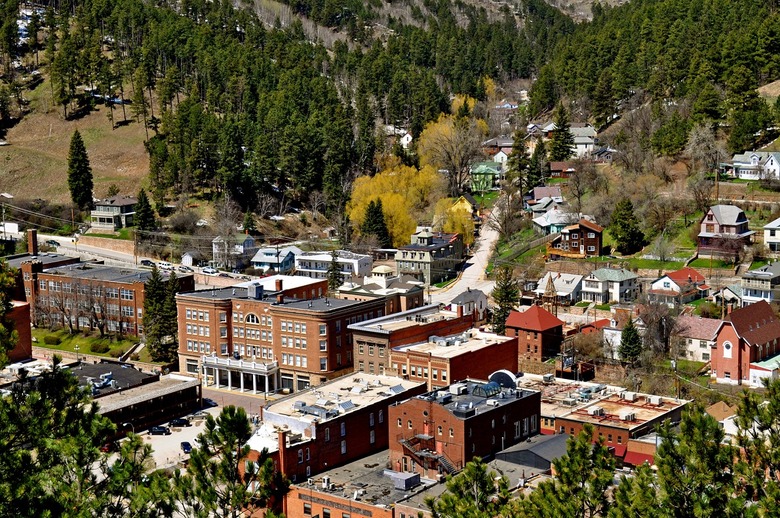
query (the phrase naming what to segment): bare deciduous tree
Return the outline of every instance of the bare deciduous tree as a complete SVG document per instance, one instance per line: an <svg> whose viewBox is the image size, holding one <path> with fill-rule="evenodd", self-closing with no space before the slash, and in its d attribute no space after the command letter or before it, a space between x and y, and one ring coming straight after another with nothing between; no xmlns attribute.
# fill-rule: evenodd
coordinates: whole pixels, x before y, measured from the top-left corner
<svg viewBox="0 0 780 518"><path fill-rule="evenodd" d="M420 136L418 150L422 165L430 164L440 170L445 171L449 182L449 189L452 196L460 195L469 178L471 164L482 157L481 146L481 134L475 120L470 118L458 118L442 115L438 121L428 125Z"/></svg>

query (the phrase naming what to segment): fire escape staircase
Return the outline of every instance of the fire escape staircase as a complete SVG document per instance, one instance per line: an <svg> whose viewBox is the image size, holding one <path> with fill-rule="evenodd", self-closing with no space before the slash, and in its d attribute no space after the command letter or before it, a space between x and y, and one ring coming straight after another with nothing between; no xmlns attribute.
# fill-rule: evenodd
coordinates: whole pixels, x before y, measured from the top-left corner
<svg viewBox="0 0 780 518"><path fill-rule="evenodd" d="M409 439L402 437L398 439L400 443L413 459L421 465L426 467L430 467L432 461L442 467L447 474L452 474L458 471L454 465L442 454L438 453L434 449L425 447L427 442L432 442L432 438L424 435L416 435ZM418 445L423 447L418 449Z"/></svg>

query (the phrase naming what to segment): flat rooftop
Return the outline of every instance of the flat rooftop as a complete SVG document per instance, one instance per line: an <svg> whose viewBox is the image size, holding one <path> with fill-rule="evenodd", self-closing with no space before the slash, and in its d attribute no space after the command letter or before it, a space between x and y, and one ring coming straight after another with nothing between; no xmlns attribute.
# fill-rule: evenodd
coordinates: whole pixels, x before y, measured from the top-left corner
<svg viewBox="0 0 780 518"><path fill-rule="evenodd" d="M318 279L301 276L295 276L279 274L243 282L233 285L236 287L246 288L253 285L260 285L265 291L276 292L276 282L280 280L282 283L282 290L295 289L311 285L321 283L326 279Z"/></svg>
<svg viewBox="0 0 780 518"><path fill-rule="evenodd" d="M294 309L302 309L313 312L325 312L366 304L374 301L353 300L349 300L326 297L320 297L308 300L302 299L285 298L284 302L280 303L274 303L275 306L280 307Z"/></svg>
<svg viewBox="0 0 780 518"><path fill-rule="evenodd" d="M517 386L542 392L541 407L541 417L556 417L566 415L577 409L585 407L596 401L614 394L618 394L627 390L622 387L607 385L591 382L576 381L560 378L555 378L551 381L545 382L543 376L527 373L517 379ZM587 390L591 391L585 396Z"/></svg>
<svg viewBox="0 0 780 518"><path fill-rule="evenodd" d="M612 394L608 397L596 401L582 408L579 408L564 416L565 418L596 425L604 425L631 430L641 426L648 422L653 421L672 411L677 410L690 401L626 391L618 394Z"/></svg>
<svg viewBox="0 0 780 518"><path fill-rule="evenodd" d="M80 263L44 269L43 274L60 275L67 278L116 282L123 283L145 282L152 276L152 271L148 269L125 268L91 263ZM164 271L160 271L161 277L166 281L170 276L170 272ZM193 274L183 274L178 276L180 279Z"/></svg>
<svg viewBox="0 0 780 518"><path fill-rule="evenodd" d="M158 380L139 386L107 395L96 400L99 407L99 413L104 414L118 409L137 404L140 404L150 400L156 398L188 388L198 386L201 384L200 380L172 374L162 377Z"/></svg>
<svg viewBox="0 0 780 518"><path fill-rule="evenodd" d="M388 334L392 331L414 327L421 326L439 321L452 319L458 317L455 312L444 310L442 305L428 305L398 313L396 313L350 325L347 328L351 330L365 331L384 334Z"/></svg>
<svg viewBox="0 0 780 518"><path fill-rule="evenodd" d="M437 403L443 406L455 417L463 420L496 408L506 406L520 399L527 398L539 392L520 388L513 388L501 387L498 383L479 380L467 379L444 388L435 390L416 396L416 398Z"/></svg>
<svg viewBox="0 0 780 518"><path fill-rule="evenodd" d="M424 491L433 486L437 486L445 490L446 486L430 479L418 478L409 473L393 472L389 469L389 450L384 450L380 452L323 473L312 479L314 483L310 486L306 483L297 485L308 492L341 496L346 499L378 506L386 507ZM399 489L393 477L400 479L409 479L410 489ZM324 476L328 476L333 489L324 489L322 481Z"/></svg>
<svg viewBox="0 0 780 518"><path fill-rule="evenodd" d="M324 384L295 393L288 397L270 403L264 408L263 421L275 424L274 416L281 416L280 424L289 423L290 416L308 425L314 418L321 422L333 419L341 415L379 402L424 384L392 376L362 373L352 373Z"/></svg>
<svg viewBox="0 0 780 518"><path fill-rule="evenodd" d="M399 346L393 348L393 352L410 352L430 354L432 357L443 358L452 358L465 353L479 351L490 347L496 344L504 343L515 338L497 334L479 331L478 329L472 329L460 334L444 337L432 336L425 342Z"/></svg>
<svg viewBox="0 0 780 518"><path fill-rule="evenodd" d="M29 254L30 253L8 256L5 258L9 266L13 268L19 268L23 262L35 260L39 261L45 266L48 264L53 264L68 260L76 262L81 260L77 257L69 256L56 253L45 253L40 253L36 256Z"/></svg>
<svg viewBox="0 0 780 518"><path fill-rule="evenodd" d="M107 362L94 364L88 363L74 363L70 365L70 370L79 379L79 384L83 386L101 384L106 379L114 380L115 383L106 383L104 387L93 390L93 396L99 398L117 392L151 382L157 376L136 370L131 364Z"/></svg>

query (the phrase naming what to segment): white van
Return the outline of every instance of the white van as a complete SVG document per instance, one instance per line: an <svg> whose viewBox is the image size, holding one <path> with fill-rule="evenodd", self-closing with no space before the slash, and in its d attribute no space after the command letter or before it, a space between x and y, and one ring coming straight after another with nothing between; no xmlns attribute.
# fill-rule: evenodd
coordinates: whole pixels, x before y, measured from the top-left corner
<svg viewBox="0 0 780 518"><path fill-rule="evenodd" d="M175 268L174 267L170 262L162 261L158 263L158 268L162 270L172 270Z"/></svg>

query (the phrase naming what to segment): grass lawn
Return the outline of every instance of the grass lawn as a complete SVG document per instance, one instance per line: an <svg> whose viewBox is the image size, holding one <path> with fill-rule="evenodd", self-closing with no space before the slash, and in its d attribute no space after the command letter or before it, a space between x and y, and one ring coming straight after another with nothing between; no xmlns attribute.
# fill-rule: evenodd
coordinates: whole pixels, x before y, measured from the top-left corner
<svg viewBox="0 0 780 518"><path fill-rule="evenodd" d="M457 279L455 278L451 279L450 279L437 283L435 283L434 286L438 288L443 288L454 282Z"/></svg>
<svg viewBox="0 0 780 518"><path fill-rule="evenodd" d="M753 260L751 264L751 268L750 269L752 270L765 266L769 264L769 260L763 259L759 260Z"/></svg>
<svg viewBox="0 0 780 518"><path fill-rule="evenodd" d="M490 191L482 195L475 195L474 197L481 206L485 208L491 208L495 203L499 196L500 191Z"/></svg>
<svg viewBox="0 0 780 518"><path fill-rule="evenodd" d="M715 259L710 259L698 258L688 265L693 268L706 269L710 268L723 269L733 269L735 266L733 262L726 261Z"/></svg>
<svg viewBox="0 0 780 518"><path fill-rule="evenodd" d="M118 358L138 341L137 337L125 338L118 340L107 338L100 338L97 332L94 335L86 336L82 333L75 333L72 335L66 330L51 331L47 329L38 328L32 330L32 336L37 339L36 346L57 350L75 352L75 346L79 346L79 353L92 354L99 356ZM61 339L61 343L56 345L49 345L44 342L44 336L55 336ZM107 344L110 347L107 353L100 353L92 352L92 346Z"/></svg>
<svg viewBox="0 0 780 518"><path fill-rule="evenodd" d="M575 307L588 307L590 304L591 303L586 301L582 301L575 304Z"/></svg>
<svg viewBox="0 0 780 518"><path fill-rule="evenodd" d="M680 372L693 374L698 373L698 371L706 365L706 362L699 362L691 360L679 359L677 361L677 370ZM671 360L665 360L663 364L665 367L671 370Z"/></svg>
<svg viewBox="0 0 780 518"><path fill-rule="evenodd" d="M608 304L598 304L594 307L598 310L606 311L610 311L611 306Z"/></svg>
<svg viewBox="0 0 780 518"><path fill-rule="evenodd" d="M649 269L677 270L683 266L683 263L679 261L663 261L650 259L636 258L631 257L624 260L630 268Z"/></svg>

